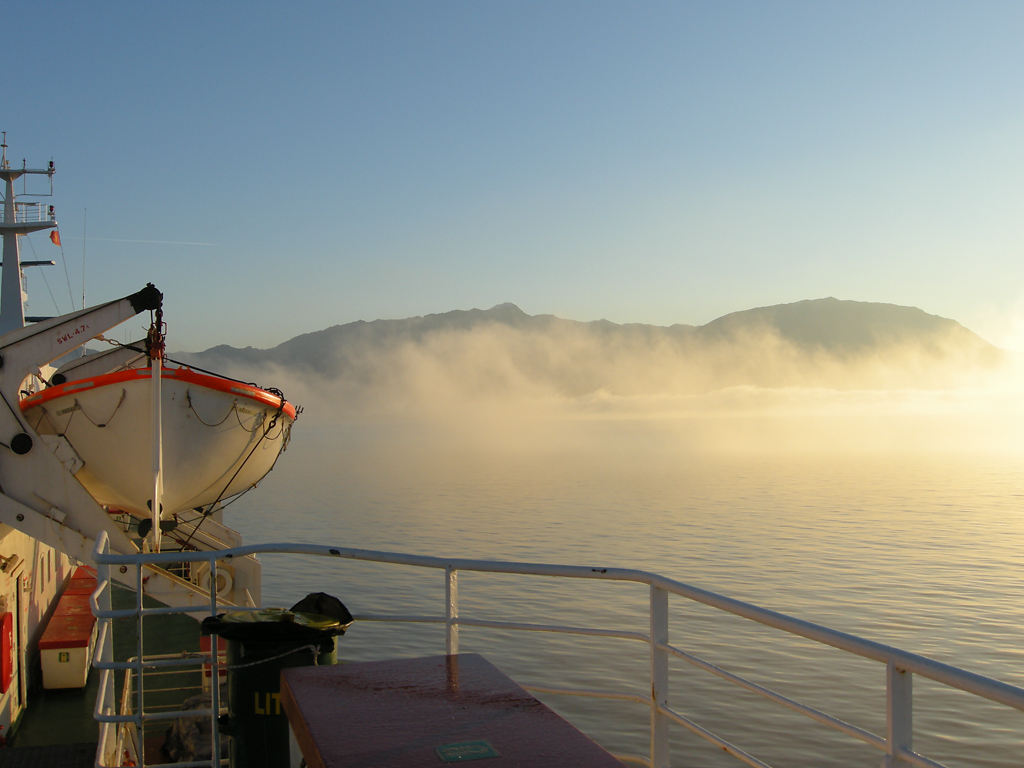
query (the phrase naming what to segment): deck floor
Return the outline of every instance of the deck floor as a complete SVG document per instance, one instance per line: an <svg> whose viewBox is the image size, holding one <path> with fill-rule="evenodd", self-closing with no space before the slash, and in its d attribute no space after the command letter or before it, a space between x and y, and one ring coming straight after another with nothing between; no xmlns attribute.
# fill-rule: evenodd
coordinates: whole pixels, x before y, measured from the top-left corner
<svg viewBox="0 0 1024 768"><path fill-rule="evenodd" d="M57 765L75 768L80 764L67 757L51 762L45 762L46 748L64 748L67 756L87 744L91 750L88 762L81 764L91 766L94 761L98 727L91 717L98 689L98 674L95 669L90 672L86 687L82 689L46 690L42 688L37 658L34 673L35 687L29 691L29 706L7 743L16 749L0 749L0 766L36 765L41 766ZM145 652L149 654L174 653L189 649L197 650L199 645L199 623L184 615L147 617L144 629ZM114 626L115 659L134 655L137 643L133 619L117 619ZM134 592L115 584L112 594L113 608L129 608L135 605ZM4 762L16 753L29 754L31 750L38 750L36 762ZM117 684L119 693L122 678L119 674Z"/></svg>
<svg viewBox="0 0 1024 768"><path fill-rule="evenodd" d="M0 767L5 768L92 768L95 760L96 742L87 743L15 747L0 749Z"/></svg>

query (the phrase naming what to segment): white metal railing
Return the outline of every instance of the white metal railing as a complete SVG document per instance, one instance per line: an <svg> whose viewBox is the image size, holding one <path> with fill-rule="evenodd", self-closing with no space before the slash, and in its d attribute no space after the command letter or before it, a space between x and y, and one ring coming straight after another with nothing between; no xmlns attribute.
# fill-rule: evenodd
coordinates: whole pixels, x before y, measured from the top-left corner
<svg viewBox="0 0 1024 768"><path fill-rule="evenodd" d="M883 754L882 767L944 768L943 764L916 752L912 749L914 675L1024 712L1024 689L922 656L759 607L642 570L437 557L319 545L282 543L242 546L220 551L121 555L109 553L106 534L101 534L95 550L99 584L93 599L93 611L102 621L96 666L103 674L95 714L103 729L116 724L132 724L141 738L146 721L207 715L215 719L220 707L216 685L212 685L212 709L150 713L145 711L143 691L136 692L137 707L132 714L114 714L112 676L114 669L129 669L129 662L116 662L109 656L109 621L120 616L166 613L195 613L195 607L142 607L142 573L145 568L183 561L206 561L211 569L211 585L215 585L217 561L268 553L316 556L429 568L443 572L445 591L444 615L356 615L356 621L434 623L446 626L446 653L458 653L460 628L471 627L605 637L642 642L648 647L650 696L643 697L624 692L523 686L534 692L633 701L648 707L650 714L650 747L648 755L616 755L619 759L656 768L669 768L669 725L675 722L748 765L763 768L772 766L669 707L669 657L674 657L873 747ZM669 643L669 599L671 594L886 665L886 734L876 734L729 672ZM649 589L649 631L645 633L602 628L474 619L459 614L459 571L637 583ZM135 566L138 572L136 609L111 610L109 602L109 567ZM145 668L201 663L210 664L213 680L220 679L216 653L176 660L143 660L140 638L138 659L132 663L139 681ZM214 757L205 762L167 764L166 768L219 764ZM107 766L102 760L103 737L114 738L110 732L101 734L96 766ZM212 725L214 755L219 755L219 739L215 721ZM211 587L210 613L218 612L216 595Z"/></svg>
<svg viewBox="0 0 1024 768"><path fill-rule="evenodd" d="M41 223L50 223L55 222L55 214L51 206L34 202L16 202L15 206L13 222L3 220L3 216L0 214L0 223L32 224Z"/></svg>
<svg viewBox="0 0 1024 768"><path fill-rule="evenodd" d="M97 588L90 599L92 611L100 622L93 665L100 673L98 693L93 715L100 728L95 765L112 768L124 765L123 756L141 767L146 765L144 752L146 723L167 722L183 717L211 717L211 760L197 762L165 763L166 768L188 768L219 765L220 736L216 721L220 711L220 690L218 685L210 685L211 707L203 709L150 711L145 706L145 679L148 672L163 669L185 669L210 664L213 680L219 680L220 666L219 654L184 653L179 656L155 658L144 656L142 620L143 615L196 613L195 606L171 606L145 607L143 603L145 572L148 567L166 565L176 562L210 562L209 613L215 616L220 606L217 597L216 558L234 550L202 552L178 552L125 556L109 554L109 535L104 530L98 538L94 552L97 569ZM135 566L135 608L114 610L111 603L111 565L122 567ZM118 661L113 658L112 621L122 617L136 617L136 653L130 660ZM125 682L120 708L115 699L115 674L119 670L130 678ZM133 691L130 683L132 677L136 683Z"/></svg>

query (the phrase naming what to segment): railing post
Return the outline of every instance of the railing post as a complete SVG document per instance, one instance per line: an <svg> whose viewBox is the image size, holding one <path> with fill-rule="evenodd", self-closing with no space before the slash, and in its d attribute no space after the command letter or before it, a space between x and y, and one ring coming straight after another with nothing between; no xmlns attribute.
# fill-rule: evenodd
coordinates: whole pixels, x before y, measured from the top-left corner
<svg viewBox="0 0 1024 768"><path fill-rule="evenodd" d="M97 753L102 753L104 764L120 762L121 750L121 729L118 725L104 724L100 730L100 749ZM97 572L97 585L104 585L103 590L98 596L97 604L101 612L109 614L112 609L112 587L109 563L102 562L97 558L96 568ZM101 714L117 714L115 676L111 670L100 671L103 688L101 696L107 708ZM103 639L102 647L98 648L96 655L100 662L109 663L113 661L113 618L102 618L97 621L104 625L105 630L99 633ZM101 553L105 555L109 553L109 541L105 532L100 535ZM112 731L114 734L112 755L106 739Z"/></svg>
<svg viewBox="0 0 1024 768"><path fill-rule="evenodd" d="M459 654L459 628L457 623L458 615L458 570L449 565L445 568L446 580L446 651L448 655Z"/></svg>
<svg viewBox="0 0 1024 768"><path fill-rule="evenodd" d="M144 748L145 740L143 662L143 627L144 589L143 566L141 562L137 562L135 566L136 570L136 630L137 634L136 659L134 667L136 691L136 710L134 714L137 731L137 743L140 763L145 766ZM130 677L131 671L126 670L126 675Z"/></svg>
<svg viewBox="0 0 1024 768"><path fill-rule="evenodd" d="M221 640L219 634L214 634L210 636L211 661L210 665L211 675L210 691L211 695L211 735L212 739L211 766L220 765L221 751L221 744L219 723L220 709L220 674L219 649ZM210 605L210 616L217 616L217 590L218 578L216 558L210 558L209 564L210 583L209 587Z"/></svg>
<svg viewBox="0 0 1024 768"><path fill-rule="evenodd" d="M909 671L897 667L891 658L887 663L886 670L887 704L887 752L882 763L882 768L896 768L905 764L898 756L898 749L912 749L913 733L912 694L912 676Z"/></svg>
<svg viewBox="0 0 1024 768"><path fill-rule="evenodd" d="M668 718L658 708L668 706L668 652L664 649L668 642L668 592L662 588L651 585L650 592L650 681L651 685L650 724L650 750L651 768L669 768Z"/></svg>

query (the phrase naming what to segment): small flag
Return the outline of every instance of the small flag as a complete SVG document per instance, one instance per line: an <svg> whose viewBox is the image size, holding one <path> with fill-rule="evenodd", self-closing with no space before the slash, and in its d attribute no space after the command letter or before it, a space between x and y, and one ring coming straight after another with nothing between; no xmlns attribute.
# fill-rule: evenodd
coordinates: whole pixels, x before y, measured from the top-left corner
<svg viewBox="0 0 1024 768"><path fill-rule="evenodd" d="M50 233L49 237L53 244L57 246L61 246L61 241L60 236L58 230L54 229Z"/></svg>

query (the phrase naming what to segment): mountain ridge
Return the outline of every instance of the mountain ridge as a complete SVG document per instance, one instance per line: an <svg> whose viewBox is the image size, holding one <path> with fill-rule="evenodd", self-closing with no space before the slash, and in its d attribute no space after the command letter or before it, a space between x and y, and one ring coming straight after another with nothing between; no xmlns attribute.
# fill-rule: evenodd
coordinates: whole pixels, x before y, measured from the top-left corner
<svg viewBox="0 0 1024 768"><path fill-rule="evenodd" d="M726 314L701 326L567 320L550 314L530 315L508 301L487 309L458 310L399 319L361 320L299 335L270 348L216 346L199 353L179 353L177 359L208 368L226 366L245 371L279 365L295 372L350 378L368 385L393 384L413 359L466 374L498 387L508 378L549 383L558 393L574 396L604 389L637 389L624 384L630 367L639 368L660 387L672 387L675 380L685 380L683 388L711 388L749 384L764 386L841 386L848 375L839 370L869 363L887 372L875 382L896 382L903 386L936 386L935 370L943 366L946 374L975 367L989 368L1001 362L1002 352L956 321L903 305L845 300L829 297L754 308ZM673 377L658 370L658 362L675 366ZM505 371L505 380L494 372Z"/></svg>

